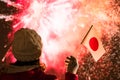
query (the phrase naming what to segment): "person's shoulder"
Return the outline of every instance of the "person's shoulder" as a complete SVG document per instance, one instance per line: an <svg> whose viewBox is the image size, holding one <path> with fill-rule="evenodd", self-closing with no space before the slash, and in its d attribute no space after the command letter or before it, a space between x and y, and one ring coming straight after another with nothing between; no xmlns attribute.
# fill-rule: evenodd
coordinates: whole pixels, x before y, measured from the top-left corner
<svg viewBox="0 0 120 80"><path fill-rule="evenodd" d="M35 75L39 75L39 78L41 74L42 78L43 78L44 76L45 80L56 80L58 78L54 75L46 73L39 68L37 68L33 70L38 74Z"/></svg>
<svg viewBox="0 0 120 80"><path fill-rule="evenodd" d="M58 78L54 75L48 74L46 74L46 79L49 80L54 80Z"/></svg>

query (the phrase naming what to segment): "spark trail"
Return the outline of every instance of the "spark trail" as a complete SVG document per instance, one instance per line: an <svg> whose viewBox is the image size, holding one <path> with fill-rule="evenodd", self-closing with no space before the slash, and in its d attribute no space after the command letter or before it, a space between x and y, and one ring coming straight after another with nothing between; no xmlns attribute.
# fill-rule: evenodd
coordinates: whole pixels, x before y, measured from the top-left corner
<svg viewBox="0 0 120 80"><path fill-rule="evenodd" d="M118 29L116 23L120 23L117 11L114 11L114 7L111 5L114 5L114 0L67 0L17 0L16 3L13 4L13 3L9 5L17 6L15 5L17 4L21 5L19 7L22 11L14 16L14 18L19 20L19 22L18 22L13 26L15 30L16 30L22 27L26 28L31 28L37 31L42 38L43 44L43 52L41 61L45 63L48 68L47 67L47 72L54 73L56 73L58 77L59 76L61 80L64 79L60 76L65 73L63 72L65 71L64 62L65 57L72 54L72 55L76 56L83 53L87 53L87 52L86 48L82 47L80 44L81 41L86 32L92 24L93 25L94 25L98 32L100 37L102 37L102 34L105 34L105 32L108 36L108 40ZM9 1L10 0L6 0L7 4ZM55 66L59 66L59 69ZM116 9L118 9L119 10L117 6ZM83 56L82 54L81 58Z"/></svg>

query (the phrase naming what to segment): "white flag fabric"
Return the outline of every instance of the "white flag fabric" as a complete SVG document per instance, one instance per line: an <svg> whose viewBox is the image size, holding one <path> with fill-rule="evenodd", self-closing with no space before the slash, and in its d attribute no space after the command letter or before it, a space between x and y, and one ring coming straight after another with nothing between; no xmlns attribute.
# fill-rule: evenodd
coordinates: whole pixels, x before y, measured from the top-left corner
<svg viewBox="0 0 120 80"><path fill-rule="evenodd" d="M103 47L102 43L100 39L97 35L97 33L95 29L93 28L95 27L92 27L84 40L82 44L86 46L92 55L96 62L100 59L100 58L105 52L104 48Z"/></svg>

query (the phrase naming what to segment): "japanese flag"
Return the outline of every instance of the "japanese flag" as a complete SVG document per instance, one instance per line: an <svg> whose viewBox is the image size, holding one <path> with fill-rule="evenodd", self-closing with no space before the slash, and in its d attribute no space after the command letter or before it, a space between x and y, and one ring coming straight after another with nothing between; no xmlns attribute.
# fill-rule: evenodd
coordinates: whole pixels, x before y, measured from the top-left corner
<svg viewBox="0 0 120 80"><path fill-rule="evenodd" d="M97 35L97 33L93 26L91 26L91 27L87 34L86 33L86 37L85 37L83 42L81 43L84 44L86 46L91 53L92 55L96 62L97 61L98 61L103 54L105 53L105 50L104 49L101 41Z"/></svg>

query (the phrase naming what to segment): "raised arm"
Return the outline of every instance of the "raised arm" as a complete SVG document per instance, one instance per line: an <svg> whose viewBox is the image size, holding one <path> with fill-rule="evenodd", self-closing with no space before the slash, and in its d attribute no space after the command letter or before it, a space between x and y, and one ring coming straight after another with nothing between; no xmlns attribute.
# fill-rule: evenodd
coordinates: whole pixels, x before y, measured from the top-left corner
<svg viewBox="0 0 120 80"><path fill-rule="evenodd" d="M72 56L68 56L70 57L67 57L65 62L66 62L67 67L67 71L65 75L65 80L78 80L78 78L77 74L76 74L79 67L79 66L78 62L76 58Z"/></svg>

